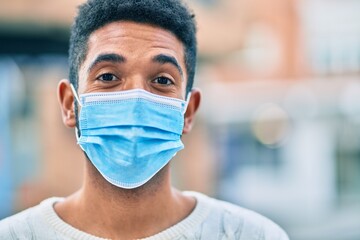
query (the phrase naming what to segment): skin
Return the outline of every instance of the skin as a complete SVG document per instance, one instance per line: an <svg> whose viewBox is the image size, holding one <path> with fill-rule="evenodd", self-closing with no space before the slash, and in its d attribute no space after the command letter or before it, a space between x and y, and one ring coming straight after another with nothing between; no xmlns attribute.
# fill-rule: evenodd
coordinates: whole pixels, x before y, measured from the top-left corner
<svg viewBox="0 0 360 240"><path fill-rule="evenodd" d="M138 88L160 95L181 99L185 100L187 77L184 55L184 45L171 33L163 29L145 24L124 21L110 23L92 33L88 42L88 52L85 60L80 67L78 94L94 92L107 92L128 90ZM146 184L138 188L128 190L116 187L106 181L99 173L89 160L86 160L83 184L81 189L61 202L54 204L55 211L64 221L78 229L95 236L114 239L134 239L147 237L163 231L184 219L191 213L196 204L195 199L186 196L171 186L169 163ZM69 81L65 79L58 84L58 96L64 124L70 128L74 128L76 124L74 109L74 97L71 91ZM192 91L188 107L184 117L184 125L183 134L190 132L196 112L200 102L200 92L196 89ZM163 57L159 60L155 58L159 55Z"/></svg>

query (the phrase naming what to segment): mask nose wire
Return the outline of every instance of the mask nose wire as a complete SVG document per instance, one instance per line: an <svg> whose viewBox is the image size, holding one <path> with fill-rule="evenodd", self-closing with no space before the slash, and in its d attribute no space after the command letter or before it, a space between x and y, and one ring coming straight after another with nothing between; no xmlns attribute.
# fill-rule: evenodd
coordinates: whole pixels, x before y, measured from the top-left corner
<svg viewBox="0 0 360 240"><path fill-rule="evenodd" d="M82 105L79 98L77 93L73 85L74 84L70 84L71 89L73 94L74 95L76 100L81 107L82 107Z"/></svg>

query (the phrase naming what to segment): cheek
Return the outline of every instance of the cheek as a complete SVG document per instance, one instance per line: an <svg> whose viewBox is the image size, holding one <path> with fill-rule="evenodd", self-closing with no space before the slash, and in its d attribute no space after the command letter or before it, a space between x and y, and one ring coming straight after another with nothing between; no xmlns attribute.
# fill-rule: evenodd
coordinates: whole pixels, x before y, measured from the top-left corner
<svg viewBox="0 0 360 240"><path fill-rule="evenodd" d="M85 73L84 67L80 67L78 75L78 93L81 94L79 93L83 93L85 92L87 88L87 84L85 83L87 83L86 78L87 80L87 75Z"/></svg>
<svg viewBox="0 0 360 240"><path fill-rule="evenodd" d="M187 91L186 93L187 85L187 79L186 79L183 81L182 88L183 99L186 100L187 94L186 96Z"/></svg>

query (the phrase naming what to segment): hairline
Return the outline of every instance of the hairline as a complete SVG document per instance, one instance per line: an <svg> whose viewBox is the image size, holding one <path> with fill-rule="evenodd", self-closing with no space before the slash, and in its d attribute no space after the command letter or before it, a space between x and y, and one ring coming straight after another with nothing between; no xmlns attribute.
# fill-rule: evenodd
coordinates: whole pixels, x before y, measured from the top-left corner
<svg viewBox="0 0 360 240"><path fill-rule="evenodd" d="M83 65L85 61L88 54L89 48L89 40L91 36L92 35L97 31L109 25L110 24L118 22L128 22L143 25L151 26L156 28L161 29L171 34L181 43L183 51L183 57L182 61L184 61L185 68L186 74L186 94L192 90L188 90L188 86L190 78L188 66L187 60L188 62L188 55L187 57L188 48L184 42L184 41L179 38L174 32L159 25L154 23L143 22L129 19L119 19L121 20L116 20L107 22L104 24L96 28L88 34L87 33L84 37L85 43L83 48L81 49L84 50L80 52L75 62L77 66L76 67L76 75L71 77L76 79L74 79L76 83L75 90L78 90L79 80L79 74L81 66Z"/></svg>

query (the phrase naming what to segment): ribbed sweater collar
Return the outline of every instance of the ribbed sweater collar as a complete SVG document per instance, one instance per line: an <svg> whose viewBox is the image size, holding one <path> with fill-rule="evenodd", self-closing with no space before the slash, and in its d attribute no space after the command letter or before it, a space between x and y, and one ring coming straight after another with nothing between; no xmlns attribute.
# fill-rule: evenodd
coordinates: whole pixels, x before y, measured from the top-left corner
<svg viewBox="0 0 360 240"><path fill-rule="evenodd" d="M193 211L186 218L169 228L159 233L149 237L142 239L143 240L157 240L174 239L186 235L187 232L194 232L201 224L208 215L210 209L206 203L208 201L208 197L200 193L187 191L188 192L183 192L185 195L194 197L196 200L196 205ZM74 239L85 240L104 240L104 238L97 237L77 229L70 225L65 222L58 216L53 207L56 202L63 201L63 198L54 197L44 200L40 205L44 214L45 220L59 233Z"/></svg>

